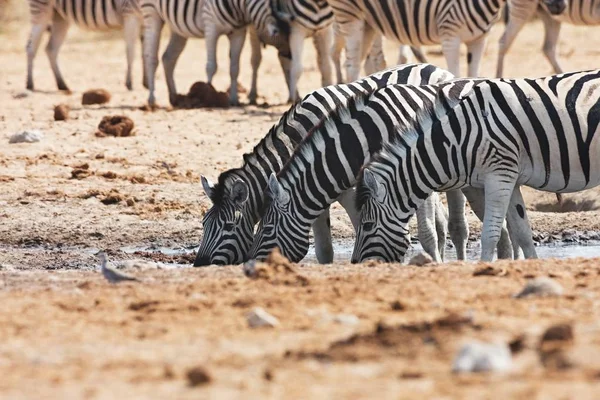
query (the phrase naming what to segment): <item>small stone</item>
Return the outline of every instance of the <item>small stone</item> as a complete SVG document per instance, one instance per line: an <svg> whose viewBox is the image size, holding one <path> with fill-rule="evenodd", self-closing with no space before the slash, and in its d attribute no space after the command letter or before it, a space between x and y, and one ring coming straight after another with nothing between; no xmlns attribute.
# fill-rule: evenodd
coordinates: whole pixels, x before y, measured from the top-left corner
<svg viewBox="0 0 600 400"><path fill-rule="evenodd" d="M352 314L338 314L333 316L333 321L342 325L357 325L359 322L359 318L356 316Z"/></svg>
<svg viewBox="0 0 600 400"><path fill-rule="evenodd" d="M94 90L89 90L83 93L82 98L82 105L104 104L110 101L111 95L107 90L103 89L92 89Z"/></svg>
<svg viewBox="0 0 600 400"><path fill-rule="evenodd" d="M64 121L68 119L69 117L69 113L70 109L68 105L64 104L60 104L54 107L54 120L57 121Z"/></svg>
<svg viewBox="0 0 600 400"><path fill-rule="evenodd" d="M277 318L268 313L263 309L259 307L256 307L246 315L249 327L253 328L266 327L270 327L270 328L278 326L279 322Z"/></svg>
<svg viewBox="0 0 600 400"><path fill-rule="evenodd" d="M432 257L428 254L424 252L419 252L411 258L408 264L418 266L422 266L433 263L433 261Z"/></svg>
<svg viewBox="0 0 600 400"><path fill-rule="evenodd" d="M511 368L512 362L512 358L510 348L505 344L496 344L474 341L464 345L460 350L453 363L453 372L457 373L472 372L500 372L507 371Z"/></svg>
<svg viewBox="0 0 600 400"><path fill-rule="evenodd" d="M9 144L24 143L30 143L39 142L44 136L42 132L38 130L26 130L21 132L13 134L9 140Z"/></svg>
<svg viewBox="0 0 600 400"><path fill-rule="evenodd" d="M13 96L14 99L21 99L26 98L30 96L32 92L27 90L22 92L17 93L14 95Z"/></svg>
<svg viewBox="0 0 600 400"><path fill-rule="evenodd" d="M398 300L396 300L390 303L390 305L391 309L395 311L402 311L406 309L407 308L405 304Z"/></svg>
<svg viewBox="0 0 600 400"><path fill-rule="evenodd" d="M186 375L190 386L194 387L209 384L212 380L212 378L208 372L204 367L198 366L192 368L188 370Z"/></svg>
<svg viewBox="0 0 600 400"><path fill-rule="evenodd" d="M481 267L474 271L473 276L506 276L508 273L506 269L507 268L502 268L489 265L487 266Z"/></svg>
<svg viewBox="0 0 600 400"><path fill-rule="evenodd" d="M521 292L515 295L516 298L522 298L530 296L561 296L563 293L563 288L559 283L552 279L548 277L538 277L533 279L529 280Z"/></svg>

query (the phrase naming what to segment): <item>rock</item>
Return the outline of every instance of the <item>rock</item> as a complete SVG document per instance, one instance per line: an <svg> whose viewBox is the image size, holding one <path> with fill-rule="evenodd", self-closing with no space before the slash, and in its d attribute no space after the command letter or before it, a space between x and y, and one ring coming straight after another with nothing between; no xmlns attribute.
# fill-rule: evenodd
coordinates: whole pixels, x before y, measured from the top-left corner
<svg viewBox="0 0 600 400"><path fill-rule="evenodd" d="M411 258L408 264L409 265L422 266L433 263L433 261L432 257L428 254L424 252L419 252Z"/></svg>
<svg viewBox="0 0 600 400"><path fill-rule="evenodd" d="M69 113L70 109L68 105L64 104L60 104L54 107L54 120L57 121L64 121L68 119L69 117Z"/></svg>
<svg viewBox="0 0 600 400"><path fill-rule="evenodd" d="M32 92L28 90L14 94L13 97L15 99L21 99L26 98L30 96Z"/></svg>
<svg viewBox="0 0 600 400"><path fill-rule="evenodd" d="M356 315L350 314L337 314L333 316L333 321L342 325L356 325L359 323L359 319Z"/></svg>
<svg viewBox="0 0 600 400"><path fill-rule="evenodd" d="M9 140L9 144L24 143L32 143L39 142L44 136L42 132L38 130L25 130L21 132L16 133L11 136Z"/></svg>
<svg viewBox="0 0 600 400"><path fill-rule="evenodd" d="M545 368L557 370L571 368L574 364L568 352L572 347L574 343L574 335L572 326L569 324L558 324L550 327L543 333L538 349L540 359Z"/></svg>
<svg viewBox="0 0 600 400"><path fill-rule="evenodd" d="M186 375L189 385L193 387L209 384L212 380L212 377L205 368L201 366L197 366L192 368L187 371Z"/></svg>
<svg viewBox="0 0 600 400"><path fill-rule="evenodd" d="M460 350L453 363L453 372L457 373L472 372L500 372L507 371L511 368L512 362L512 358L510 348L505 344L494 344L474 341L464 345Z"/></svg>
<svg viewBox="0 0 600 400"><path fill-rule="evenodd" d="M530 296L561 296L563 293L563 288L559 283L552 279L548 277L540 277L529 280L521 292L515 295L516 298L522 298Z"/></svg>
<svg viewBox="0 0 600 400"><path fill-rule="evenodd" d="M505 269L507 268L502 268L489 265L482 267L474 271L473 276L506 276L509 272Z"/></svg>
<svg viewBox="0 0 600 400"><path fill-rule="evenodd" d="M133 127L134 129L134 123L129 117L121 115L116 115L114 116L105 116L101 121L98 126L98 132L95 133L97 137L113 136L117 137L134 136Z"/></svg>
<svg viewBox="0 0 600 400"><path fill-rule="evenodd" d="M246 315L247 320L248 324L251 328L268 327L275 327L279 325L278 319L268 313L263 309L259 307L256 307Z"/></svg>
<svg viewBox="0 0 600 400"><path fill-rule="evenodd" d="M255 260L250 260L243 265L243 273L249 278L255 280L264 280L276 285L301 286L306 286L310 284L309 280L305 277L297 272L293 264L284 256L280 252L278 248L274 248L267 258L262 263Z"/></svg>
<svg viewBox="0 0 600 400"><path fill-rule="evenodd" d="M103 89L93 89L87 91L83 93L82 100L82 105L104 104L110 101L111 97L110 93Z"/></svg>

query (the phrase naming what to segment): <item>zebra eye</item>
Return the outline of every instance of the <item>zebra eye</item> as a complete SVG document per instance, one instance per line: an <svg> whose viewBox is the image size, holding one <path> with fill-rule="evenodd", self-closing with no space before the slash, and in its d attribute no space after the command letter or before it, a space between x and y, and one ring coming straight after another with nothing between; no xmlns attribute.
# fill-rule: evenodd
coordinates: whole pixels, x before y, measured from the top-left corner
<svg viewBox="0 0 600 400"><path fill-rule="evenodd" d="M366 231L370 231L374 230L375 226L375 222L367 222L363 223L363 229Z"/></svg>
<svg viewBox="0 0 600 400"><path fill-rule="evenodd" d="M224 231L233 231L235 227L235 224L233 223L225 223L224 227Z"/></svg>

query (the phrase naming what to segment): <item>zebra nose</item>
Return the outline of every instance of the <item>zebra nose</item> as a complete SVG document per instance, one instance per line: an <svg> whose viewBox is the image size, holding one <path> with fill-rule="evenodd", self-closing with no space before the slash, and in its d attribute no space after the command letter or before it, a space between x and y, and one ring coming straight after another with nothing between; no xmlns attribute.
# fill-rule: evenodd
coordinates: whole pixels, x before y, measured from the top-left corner
<svg viewBox="0 0 600 400"><path fill-rule="evenodd" d="M210 257L204 255L198 254L197 255L193 265L194 267L198 267L207 266L212 264Z"/></svg>

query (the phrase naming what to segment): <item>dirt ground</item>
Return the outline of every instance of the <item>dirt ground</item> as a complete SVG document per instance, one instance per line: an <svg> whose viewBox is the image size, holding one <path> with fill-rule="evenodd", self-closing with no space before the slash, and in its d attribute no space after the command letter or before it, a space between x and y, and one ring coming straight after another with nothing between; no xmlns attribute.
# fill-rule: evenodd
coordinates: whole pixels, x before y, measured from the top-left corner
<svg viewBox="0 0 600 400"><path fill-rule="evenodd" d="M60 54L60 65L72 94L58 93L42 44L35 65L36 92L25 92L27 21L22 12L0 28L0 163L0 384L2 398L323 398L464 398L593 399L600 393L600 324L600 260L545 260L494 264L501 272L499 276L472 276L481 265L465 262L425 268L390 265L353 266L341 261L331 266L301 265L300 271L307 279L302 286L246 279L240 267L210 268L167 268L159 262L189 264L202 235L201 216L210 204L198 183L201 173L215 180L220 172L240 164L242 154L250 150L287 109L285 84L272 49L265 49L259 84L262 105L218 110L170 110L161 66L157 80L159 111L141 111L148 94L141 84L141 62L137 59L133 92L124 86L125 64L124 43L117 34L95 34L72 29ZM504 374L455 375L451 371L452 361L461 344L473 339L509 342L523 334L523 350L515 354L512 370ZM535 211L553 206L554 195L525 190L532 224L539 236L562 235L565 230L600 232L600 211L556 213ZM552 73L541 52L542 26L536 21L525 28L507 59L506 75L535 77ZM595 39L599 30L564 26L561 35L560 54L566 70L595 69L600 55ZM553 323L573 324L575 338L565 351L572 367L558 370L542 363L538 349L541 333ZM205 79L204 41L191 39L177 66L176 81L180 92L186 92L193 82ZM124 264L144 282L111 287L99 276L94 252L105 248L113 259ZM555 298L513 299L529 277L551 276L565 287L565 295ZM103 116L123 113L135 121L135 137L95 137L96 129ZM311 43L307 40L300 89L303 94L321 84ZM249 329L244 315L255 307L261 307L281 320L277 328ZM493 29L483 62L483 76L493 76L501 25ZM215 86L224 91L229 85L227 40L222 37ZM92 88L106 88L113 96L106 106L81 106L81 93ZM333 209L333 236L339 240L352 238L352 231L341 209ZM45 136L38 144L8 144L9 136L25 129L40 129ZM579 207L597 209L598 189L565 197ZM192 388L186 374L193 367L204 367L212 379L207 383ZM164 255L143 251L132 255L121 250L139 248L187 249L187 255ZM53 122L54 105L69 104L71 120ZM248 45L243 55L240 82L249 88L250 78ZM446 65L436 47L427 54L432 63ZM396 46L386 43L388 64L397 58ZM469 216L474 240L478 237L479 223ZM349 314L359 319L336 318L337 314Z"/></svg>

